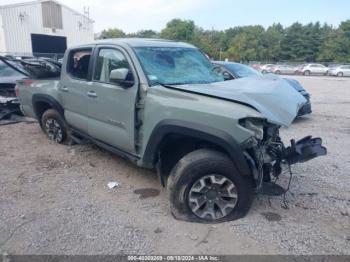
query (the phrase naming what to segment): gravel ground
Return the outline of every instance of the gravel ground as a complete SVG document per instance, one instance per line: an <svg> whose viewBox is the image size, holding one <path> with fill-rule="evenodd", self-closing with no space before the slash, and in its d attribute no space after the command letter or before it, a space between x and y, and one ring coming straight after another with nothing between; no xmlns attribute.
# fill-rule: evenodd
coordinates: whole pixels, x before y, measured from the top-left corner
<svg viewBox="0 0 350 262"><path fill-rule="evenodd" d="M291 137L300 138L309 134L322 137L328 149L328 155L294 167L294 174L290 192L286 195L287 207L283 204L282 197L257 196L250 212L244 219L215 225L196 224L178 221L171 216L165 190L160 185L155 174L133 166L128 162L92 145L63 146L52 143L47 140L37 124L22 123L0 127L0 253L19 254L238 254L350 254L350 178L350 79L319 77L296 77L312 95L313 113L295 122L291 128L282 130L282 135L287 142ZM111 181L118 181L119 187L109 189L106 184ZM285 176L281 181L285 186L289 180Z"/></svg>

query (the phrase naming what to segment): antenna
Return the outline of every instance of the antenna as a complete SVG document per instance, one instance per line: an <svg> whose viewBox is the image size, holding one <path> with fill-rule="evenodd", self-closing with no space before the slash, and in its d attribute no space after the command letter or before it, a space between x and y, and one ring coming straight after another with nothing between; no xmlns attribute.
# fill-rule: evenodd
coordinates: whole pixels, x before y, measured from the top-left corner
<svg viewBox="0 0 350 262"><path fill-rule="evenodd" d="M89 8L88 6L84 6L83 8L84 12L84 19L83 17L84 21L84 28L85 30L89 29L89 19L90 21L89 12Z"/></svg>

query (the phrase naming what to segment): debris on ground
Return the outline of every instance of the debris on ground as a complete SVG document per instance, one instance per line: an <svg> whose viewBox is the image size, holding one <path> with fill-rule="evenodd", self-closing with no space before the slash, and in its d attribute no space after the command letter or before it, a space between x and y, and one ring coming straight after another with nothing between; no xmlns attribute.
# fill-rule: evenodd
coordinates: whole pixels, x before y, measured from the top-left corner
<svg viewBox="0 0 350 262"><path fill-rule="evenodd" d="M23 115L20 109L20 104L17 97L6 97L0 96L0 126L3 125L13 124L21 122L35 122L35 120L31 118L25 117Z"/></svg>
<svg viewBox="0 0 350 262"><path fill-rule="evenodd" d="M107 184L108 188L111 189L116 187L119 186L118 182L110 182L108 183Z"/></svg>

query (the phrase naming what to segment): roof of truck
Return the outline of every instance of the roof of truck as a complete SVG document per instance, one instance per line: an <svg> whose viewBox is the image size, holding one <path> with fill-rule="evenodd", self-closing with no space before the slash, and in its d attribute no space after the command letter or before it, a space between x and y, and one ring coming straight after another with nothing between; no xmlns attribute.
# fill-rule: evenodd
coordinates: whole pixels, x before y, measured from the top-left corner
<svg viewBox="0 0 350 262"><path fill-rule="evenodd" d="M191 48L195 48L194 46L186 43L169 40L162 39L146 38L111 38L113 39L109 39L97 40L89 44L95 45L94 44L118 44L124 45L122 44L128 45L132 47L178 47Z"/></svg>

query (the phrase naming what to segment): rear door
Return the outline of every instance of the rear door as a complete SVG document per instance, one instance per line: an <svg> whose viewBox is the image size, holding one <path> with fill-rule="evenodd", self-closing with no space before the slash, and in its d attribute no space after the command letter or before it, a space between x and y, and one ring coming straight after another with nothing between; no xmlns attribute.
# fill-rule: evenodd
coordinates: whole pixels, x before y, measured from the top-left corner
<svg viewBox="0 0 350 262"><path fill-rule="evenodd" d="M65 110L65 118L69 125L87 134L88 132L88 104L89 100L87 94L92 84L91 79L91 55L94 47L83 47L85 48L73 49L67 54L63 63L64 67L62 71L60 84L58 88L59 92L59 100Z"/></svg>
<svg viewBox="0 0 350 262"><path fill-rule="evenodd" d="M135 104L138 91L138 79L130 58L126 51L123 48L115 46L99 46L94 52L94 67L92 80L92 84L88 90L90 95L88 101L89 124L88 125L89 135L105 143L127 152L131 153L135 153ZM109 77L111 70L126 68L130 71L126 79L134 82L133 86L127 88L122 86L115 82L111 81Z"/></svg>

